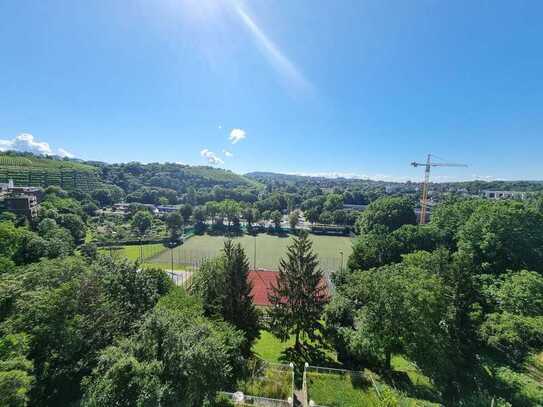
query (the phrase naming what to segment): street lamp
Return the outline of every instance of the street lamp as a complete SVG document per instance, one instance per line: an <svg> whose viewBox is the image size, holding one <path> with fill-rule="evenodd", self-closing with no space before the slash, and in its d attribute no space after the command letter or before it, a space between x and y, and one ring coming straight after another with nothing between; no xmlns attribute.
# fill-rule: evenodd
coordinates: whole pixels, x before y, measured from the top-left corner
<svg viewBox="0 0 543 407"><path fill-rule="evenodd" d="M343 271L343 267L344 255L343 251L340 251L341 259L341 264L340 271Z"/></svg>

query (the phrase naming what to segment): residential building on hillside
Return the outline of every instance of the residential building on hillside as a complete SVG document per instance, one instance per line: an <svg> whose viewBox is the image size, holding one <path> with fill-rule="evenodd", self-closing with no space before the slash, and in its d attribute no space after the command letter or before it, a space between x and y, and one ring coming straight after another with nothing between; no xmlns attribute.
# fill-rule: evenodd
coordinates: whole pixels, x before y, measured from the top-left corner
<svg viewBox="0 0 543 407"><path fill-rule="evenodd" d="M38 198L34 195L18 194L14 194L4 198L4 209L17 215L25 216L29 219L35 218L38 214L39 207L39 203Z"/></svg>
<svg viewBox="0 0 543 407"><path fill-rule="evenodd" d="M512 191L485 190L481 190L481 194L484 198L497 200L502 199L518 199L522 200L526 199L527 194L526 192Z"/></svg>
<svg viewBox="0 0 543 407"><path fill-rule="evenodd" d="M343 209L347 209L355 211L364 211L367 207L369 205L364 205L348 204L344 204L343 207Z"/></svg>
<svg viewBox="0 0 543 407"><path fill-rule="evenodd" d="M37 216L39 208L39 203L43 196L43 192L41 188L24 186L26 187L15 187L13 181L11 180L7 183L0 183L0 209L11 212L17 215L26 216L29 220Z"/></svg>

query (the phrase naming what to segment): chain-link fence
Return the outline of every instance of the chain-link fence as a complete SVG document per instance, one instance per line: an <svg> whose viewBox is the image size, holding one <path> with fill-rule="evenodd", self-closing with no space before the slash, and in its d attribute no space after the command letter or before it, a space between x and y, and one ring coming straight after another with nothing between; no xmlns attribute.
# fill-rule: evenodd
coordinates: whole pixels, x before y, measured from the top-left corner
<svg viewBox="0 0 543 407"><path fill-rule="evenodd" d="M219 394L227 397L237 406L248 406L271 407L293 407L293 403L292 400L282 400L246 395L242 392L228 393L230 392L221 392Z"/></svg>
<svg viewBox="0 0 543 407"><path fill-rule="evenodd" d="M302 389L304 395L309 402L309 406L333 407L338 406L384 406L380 388L372 373L368 371L355 371L305 365Z"/></svg>
<svg viewBox="0 0 543 407"><path fill-rule="evenodd" d="M292 364L288 364L271 363L257 358L248 361L243 373L243 378L238 381L235 387L235 392L225 394L237 395L236 403L244 405L272 406L292 406L292 402L294 395L294 368Z"/></svg>
<svg viewBox="0 0 543 407"><path fill-rule="evenodd" d="M156 250L146 252L150 255L145 260L154 263L169 264L173 261L174 266L180 266L184 269L188 268L193 269L199 268L202 263L208 259L213 258L220 255L220 249L215 250L203 249L187 249L182 246L179 246L172 249ZM329 257L323 258L319 257L319 267L327 273L333 273L341 268L341 258ZM281 256L278 256L274 263L267 259L261 259L259 254L259 258L256 261L256 267L272 270L277 270ZM251 252L246 254L251 261L251 267L254 267L253 255Z"/></svg>
<svg viewBox="0 0 543 407"><path fill-rule="evenodd" d="M410 398L390 385L384 383L379 376L368 370L358 371L312 366L306 365L304 369L302 390L304 398L308 401L308 405L312 407L332 407L355 406L382 407L394 406L401 407L436 406L436 404Z"/></svg>
<svg viewBox="0 0 543 407"><path fill-rule="evenodd" d="M165 271L168 275L177 286L181 286L190 289L192 280L192 274L194 274L190 271Z"/></svg>
<svg viewBox="0 0 543 407"><path fill-rule="evenodd" d="M276 399L288 400L293 397L294 387L294 368L292 364L283 364L267 362L258 358L253 358L247 364L244 379L238 382L236 390L239 390L248 395Z"/></svg>
<svg viewBox="0 0 543 407"><path fill-rule="evenodd" d="M101 247L100 250L102 253L107 254L115 258L125 257L132 260L139 260L145 262L169 250L162 243L154 243L156 244L130 245L117 245L113 244Z"/></svg>
<svg viewBox="0 0 543 407"><path fill-rule="evenodd" d="M163 243L123 245L114 243L110 245L105 244L100 248L101 252L117 257L123 256L130 259L161 266L169 271L182 270L196 271L207 260L220 255L223 246L212 244L207 247L204 243L201 248L195 248L194 245L184 244L168 249ZM284 255L284 251L278 251L276 247L268 248L265 243L260 245L256 255L252 241L245 249L252 268L272 270L278 270L279 262ZM342 267L344 260L342 256L319 256L319 266L324 272L328 286L333 288L331 284L331 276Z"/></svg>

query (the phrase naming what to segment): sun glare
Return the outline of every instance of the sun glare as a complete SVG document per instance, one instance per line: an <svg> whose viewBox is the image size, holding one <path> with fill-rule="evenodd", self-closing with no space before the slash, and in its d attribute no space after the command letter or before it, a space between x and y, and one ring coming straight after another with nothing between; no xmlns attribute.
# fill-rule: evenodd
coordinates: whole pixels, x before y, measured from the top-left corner
<svg viewBox="0 0 543 407"><path fill-rule="evenodd" d="M231 2L224 0L176 0L181 6L183 14L190 18L202 23L204 22L208 23L220 19L225 10Z"/></svg>

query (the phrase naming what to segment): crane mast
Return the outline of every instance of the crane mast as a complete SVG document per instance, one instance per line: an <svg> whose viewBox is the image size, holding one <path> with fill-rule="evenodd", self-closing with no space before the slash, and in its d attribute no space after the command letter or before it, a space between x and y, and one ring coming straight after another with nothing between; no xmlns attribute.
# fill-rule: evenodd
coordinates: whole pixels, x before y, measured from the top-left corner
<svg viewBox="0 0 543 407"><path fill-rule="evenodd" d="M432 162L432 154L428 154L427 159L425 163L413 162L410 164L414 167L425 166L425 172L424 181L422 187L421 206L419 224L422 225L426 223L426 218L428 210L428 192L430 177L431 167L468 167L464 164Z"/></svg>

